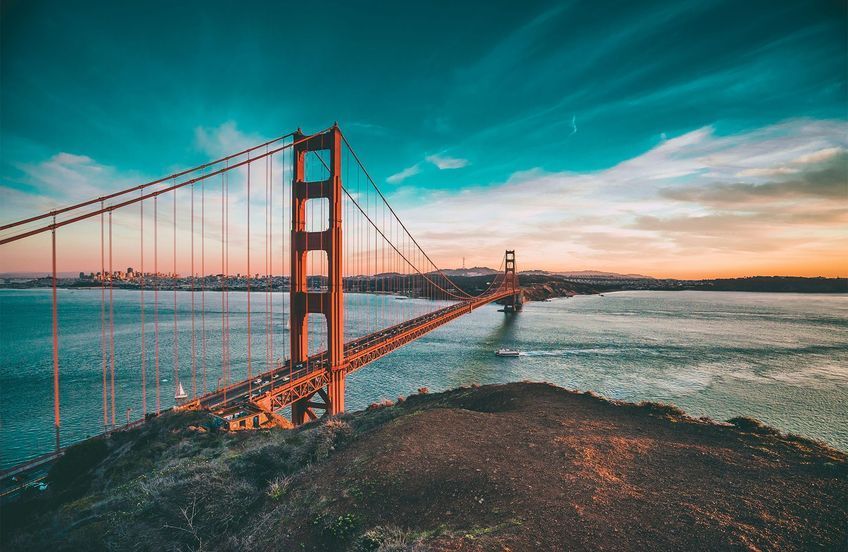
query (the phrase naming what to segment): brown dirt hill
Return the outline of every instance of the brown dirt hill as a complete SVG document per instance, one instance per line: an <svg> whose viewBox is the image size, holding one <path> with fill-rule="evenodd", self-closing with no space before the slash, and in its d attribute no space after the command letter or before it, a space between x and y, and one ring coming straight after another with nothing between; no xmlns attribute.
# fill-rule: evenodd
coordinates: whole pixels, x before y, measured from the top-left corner
<svg viewBox="0 0 848 552"><path fill-rule="evenodd" d="M411 396L404 402L309 425L299 430L225 435L184 430L188 418L174 417L106 446L81 482L52 484L53 501L21 524L5 542L11 548L101 548L238 550L585 550L616 549L689 550L739 549L756 550L845 549L848 538L848 459L845 454L808 440L782 435L750 419L736 419L733 425L691 419L672 406L618 403L544 384L514 383ZM73 497L59 498L63 488L77 488Z"/></svg>

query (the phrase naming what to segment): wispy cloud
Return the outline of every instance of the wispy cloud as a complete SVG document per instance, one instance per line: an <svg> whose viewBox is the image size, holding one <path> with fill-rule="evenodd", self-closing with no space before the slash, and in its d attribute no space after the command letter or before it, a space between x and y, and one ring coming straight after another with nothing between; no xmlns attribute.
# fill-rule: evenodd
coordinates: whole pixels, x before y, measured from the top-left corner
<svg viewBox="0 0 848 552"><path fill-rule="evenodd" d="M576 269L582 268L649 273L659 276L696 276L749 273L837 274L848 270L842 254L848 241L848 122L800 119L734 135L719 135L711 126L666 139L647 152L598 172L549 172L536 167L514 173L502 183L483 187L425 191L408 186L391 197L406 224L439 263L448 266L458 263L464 255L471 264L492 264L499 250L517 248L523 268ZM32 192L4 189L3 212L16 214L44 211L82 197L89 197L145 181L82 154L61 152L36 163L19 166ZM197 147L212 156L263 141L261 137L244 136L233 123L196 131ZM243 170L230 178L231 248L244 252L245 175ZM124 228L116 234L116 244L126 237L129 246L118 250L137 251L137 211L117 212L115 222ZM420 173L433 160L421 161L386 179L395 184ZM80 270L98 264L96 254L85 260L85 246L78 245ZM168 218L170 194L160 199L160 223ZM264 164L259 163L252 174L258 183L265 182ZM220 191L210 195L214 213L220 212ZM263 200L261 185L251 193L251 204ZM28 260L26 250L15 250L15 262ZM440 156L440 162L457 166L457 159ZM275 178L285 177L279 165L273 165ZM178 226L190 227L181 215ZM98 226L94 220L90 229L97 234ZM33 265L44 260L32 256ZM211 188L220 190L219 180Z"/></svg>
<svg viewBox="0 0 848 552"><path fill-rule="evenodd" d="M466 159L453 157L443 154L433 154L425 157L424 161L417 163L389 176L386 180L388 183L395 184L401 182L422 172L422 164L425 162L432 164L440 170L451 170L466 167L470 162Z"/></svg>
<svg viewBox="0 0 848 552"><path fill-rule="evenodd" d="M825 160L815 163L810 163L805 167L788 172L782 171L778 172L761 169L751 176L770 176L774 178L766 182L735 182L731 183L717 182L692 186L669 188L660 191L660 195L676 200L701 204L710 207L731 207L737 209L763 203L788 200L796 201L812 198L836 200L848 199L848 151L839 155L830 157L817 157Z"/></svg>
<svg viewBox="0 0 848 552"><path fill-rule="evenodd" d="M344 129L349 130L355 130L367 134L382 136L389 134L390 130L386 127L378 124L363 122L348 122L343 125Z"/></svg>
<svg viewBox="0 0 848 552"><path fill-rule="evenodd" d="M411 177L420 173L420 164L416 164L406 168L399 172L391 175L385 180L390 183L398 183L403 181Z"/></svg>
<svg viewBox="0 0 848 552"><path fill-rule="evenodd" d="M426 161L431 163L441 170L456 169L462 168L468 165L470 163L467 159L451 157L443 154L434 154L426 157Z"/></svg>
<svg viewBox="0 0 848 552"><path fill-rule="evenodd" d="M12 190L0 185L5 200L0 207L0 216L4 220L10 220L47 211L66 204L97 196L139 183L133 175L120 172L115 168L98 162L88 156L65 152L60 152L40 162L19 164L18 167L23 174L23 182L29 185L30 192L23 190Z"/></svg>
<svg viewBox="0 0 848 552"><path fill-rule="evenodd" d="M242 132L234 121L228 121L216 127L195 127L195 145L197 149L212 157L222 157L264 142L265 140L257 135Z"/></svg>
<svg viewBox="0 0 848 552"><path fill-rule="evenodd" d="M508 247L519 249L523 268L591 268L674 276L690 276L753 273L835 273L848 271L848 263L835 254L848 244L848 208L839 200L848 199L846 152L848 145L848 124L838 121L793 120L743 134L723 136L708 127L667 139L645 153L603 171L587 173L551 172L535 169L517 172L500 185L457 191L434 191L401 207L412 229L417 230L423 244L448 265L455 264L463 254L476 265L494 262L476 252L492 253ZM779 167L793 167L796 172L784 174L766 172ZM762 169L760 176L739 177L740 171ZM457 251L457 236L461 236L465 251Z"/></svg>

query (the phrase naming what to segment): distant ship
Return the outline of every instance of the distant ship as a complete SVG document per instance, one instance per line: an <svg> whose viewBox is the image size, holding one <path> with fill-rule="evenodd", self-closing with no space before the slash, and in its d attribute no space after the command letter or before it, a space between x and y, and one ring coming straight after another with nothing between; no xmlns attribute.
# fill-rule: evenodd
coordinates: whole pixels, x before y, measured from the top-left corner
<svg viewBox="0 0 848 552"><path fill-rule="evenodd" d="M185 391L181 383L178 383L178 387L176 391L174 396L175 400L179 401L182 400L187 399L188 396Z"/></svg>
<svg viewBox="0 0 848 552"><path fill-rule="evenodd" d="M502 348L495 351L496 356L505 357L518 357L521 353L517 350L506 348Z"/></svg>

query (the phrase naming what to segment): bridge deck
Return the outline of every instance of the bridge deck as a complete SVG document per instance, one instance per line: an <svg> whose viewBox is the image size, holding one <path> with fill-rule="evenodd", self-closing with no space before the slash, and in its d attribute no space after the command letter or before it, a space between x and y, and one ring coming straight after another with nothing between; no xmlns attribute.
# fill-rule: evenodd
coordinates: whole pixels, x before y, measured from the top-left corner
<svg viewBox="0 0 848 552"><path fill-rule="evenodd" d="M217 409L235 405L249 400L268 410L277 410L289 405L301 398L308 396L329 383L329 369L326 351L309 357L307 361L293 366L287 361L274 369L207 394L183 405L181 409ZM489 303L503 299L513 294L509 289L502 289L487 295L460 302L345 343L345 364L343 369L348 373L352 372L464 314Z"/></svg>

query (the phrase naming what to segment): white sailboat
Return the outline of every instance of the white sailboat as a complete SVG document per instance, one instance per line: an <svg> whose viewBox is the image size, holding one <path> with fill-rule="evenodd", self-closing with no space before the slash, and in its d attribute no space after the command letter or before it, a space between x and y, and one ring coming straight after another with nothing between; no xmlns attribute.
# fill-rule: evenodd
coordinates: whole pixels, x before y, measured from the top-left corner
<svg viewBox="0 0 848 552"><path fill-rule="evenodd" d="M188 396L185 391L180 381L178 384L174 397L176 401L187 399Z"/></svg>

